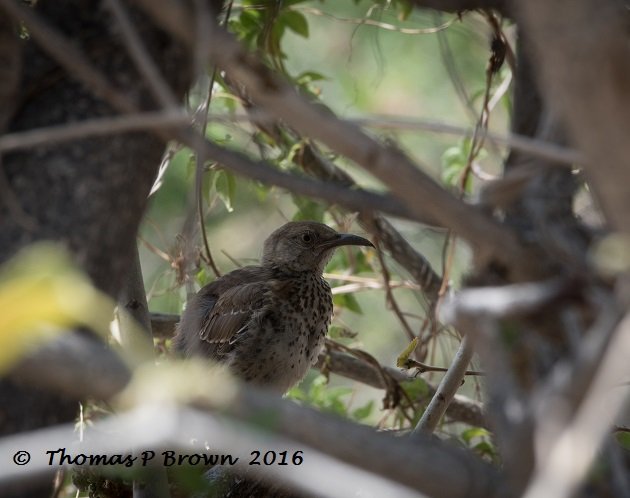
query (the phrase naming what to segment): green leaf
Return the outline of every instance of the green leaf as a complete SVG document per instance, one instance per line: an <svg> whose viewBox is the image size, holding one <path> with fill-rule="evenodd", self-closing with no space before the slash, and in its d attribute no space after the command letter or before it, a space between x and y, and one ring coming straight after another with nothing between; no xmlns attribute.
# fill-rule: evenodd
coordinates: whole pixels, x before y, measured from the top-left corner
<svg viewBox="0 0 630 498"><path fill-rule="evenodd" d="M397 359L396 364L398 368L408 368L406 366L410 356L415 350L418 344L418 339L416 336L400 354Z"/></svg>
<svg viewBox="0 0 630 498"><path fill-rule="evenodd" d="M344 294L338 294L333 297L333 303L337 306L347 309L355 313L360 314L364 314L358 302L352 294L346 293Z"/></svg>
<svg viewBox="0 0 630 498"><path fill-rule="evenodd" d="M330 325L328 334L330 338L338 340L349 339L355 339L358 334L344 327L340 327L336 325Z"/></svg>
<svg viewBox="0 0 630 498"><path fill-rule="evenodd" d="M242 29L242 31L246 32L259 31L262 29L262 20L259 11L255 10L243 10L240 15L239 19Z"/></svg>
<svg viewBox="0 0 630 498"><path fill-rule="evenodd" d="M404 21L407 20L413 10L413 5L410 1L406 0L399 0L401 1L397 2L400 10L398 16L397 16L400 21Z"/></svg>
<svg viewBox="0 0 630 498"><path fill-rule="evenodd" d="M197 273L195 276L195 279L199 285L203 286L208 283L209 279L209 275L207 273L205 268L201 268Z"/></svg>
<svg viewBox="0 0 630 498"><path fill-rule="evenodd" d="M466 165L470 148L470 140L467 139L462 141L456 146L448 148L442 155L442 175L441 175L443 183L450 186L455 186L459 183L459 178L463 170Z"/></svg>
<svg viewBox="0 0 630 498"><path fill-rule="evenodd" d="M414 400L427 397L429 393L428 385L425 380L418 376L417 378L407 381L401 383L401 386L409 397Z"/></svg>
<svg viewBox="0 0 630 498"><path fill-rule="evenodd" d="M229 213L233 211L233 203L236 187L235 179L233 175L223 170L220 170L216 172L215 188L219 197L222 201Z"/></svg>
<svg viewBox="0 0 630 498"><path fill-rule="evenodd" d="M305 85L316 81L329 80L329 78L318 72L314 71L304 71L295 77L295 82L299 85Z"/></svg>
<svg viewBox="0 0 630 498"><path fill-rule="evenodd" d="M463 431L461 434L462 439L468 444L475 438L483 438L490 437L489 431L483 428L477 427L473 427Z"/></svg>
<svg viewBox="0 0 630 498"><path fill-rule="evenodd" d="M324 215L326 212L326 208L319 203L305 197L297 196L292 196L293 201L297 208L297 210L293 217L293 221L314 221L323 222Z"/></svg>
<svg viewBox="0 0 630 498"><path fill-rule="evenodd" d="M479 455L483 456L487 456L493 459L497 456L496 450L492 444L487 441L482 441L474 446L473 448Z"/></svg>
<svg viewBox="0 0 630 498"><path fill-rule="evenodd" d="M630 451L630 432L620 431L616 433L616 438L619 444L626 450Z"/></svg>
<svg viewBox="0 0 630 498"><path fill-rule="evenodd" d="M286 395L289 398L300 401L307 401L308 399L307 393L303 391L301 387L299 386L295 386L289 390Z"/></svg>
<svg viewBox="0 0 630 498"><path fill-rule="evenodd" d="M361 421L367 418L372 414L374 407L374 400L371 400L363 406L356 409L352 412L352 418L357 421Z"/></svg>
<svg viewBox="0 0 630 498"><path fill-rule="evenodd" d="M304 15L296 11L292 10L289 10L282 13L279 19L279 21L285 24L290 29L297 34L305 38L309 38L309 32L308 23Z"/></svg>

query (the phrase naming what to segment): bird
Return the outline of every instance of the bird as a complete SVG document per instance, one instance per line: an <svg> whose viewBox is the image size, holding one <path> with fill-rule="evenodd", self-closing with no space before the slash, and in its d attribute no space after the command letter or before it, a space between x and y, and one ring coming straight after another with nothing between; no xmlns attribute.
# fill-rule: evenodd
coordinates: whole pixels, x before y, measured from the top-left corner
<svg viewBox="0 0 630 498"><path fill-rule="evenodd" d="M242 267L220 277L202 288L189 302L181 317L173 343L173 350L185 357L203 357L225 364L234 375L242 380L283 394L303 379L320 354L332 318L333 306L330 286L323 277L323 270L339 246L375 246L368 240L355 234L339 233L323 223L311 221L291 221L275 230L265 241L260 265Z"/></svg>

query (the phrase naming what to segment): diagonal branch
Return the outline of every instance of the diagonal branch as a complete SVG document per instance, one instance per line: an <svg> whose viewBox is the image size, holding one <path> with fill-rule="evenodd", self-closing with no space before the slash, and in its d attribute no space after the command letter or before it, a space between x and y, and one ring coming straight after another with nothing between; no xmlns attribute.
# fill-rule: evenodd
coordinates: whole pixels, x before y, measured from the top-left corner
<svg viewBox="0 0 630 498"><path fill-rule="evenodd" d="M27 468L14 465L0 467L0 484L9 480L30 478L33 472L50 471L50 455L45 452L52 448L67 448L69 454L131 454L135 448L154 450L157 457L164 447L184 454L208 452L191 442L191 434L197 441L211 441L213 450L228 453L240 459L239 467L262 477L278 479L293 487L333 497L350 496L363 486L372 491L378 490L377 496L416 496L412 490L441 498L478 498L496 496L498 476L491 466L459 448L450 447L441 441L427 438L418 444L297 405L247 386L241 386L236 397L226 406L196 402L197 410L154 400L120 415L95 423L80 446L71 443L77 438L72 425L62 426L0 440L1 454L12 455L19 451L29 451L33 457ZM255 450L259 451L285 447L290 455L300 452L301 463L285 466L247 466ZM265 420L273 422L271 431L268 423L263 427L251 414L266 414ZM321 475L330 477L328 486L322 482Z"/></svg>
<svg viewBox="0 0 630 498"><path fill-rule="evenodd" d="M465 336L463 339L447 372L442 379L434 395L415 428L413 432L415 436L423 432L429 433L433 432L446 412L456 393L461 385L466 374L467 367L471 360L474 352L471 340L469 336Z"/></svg>

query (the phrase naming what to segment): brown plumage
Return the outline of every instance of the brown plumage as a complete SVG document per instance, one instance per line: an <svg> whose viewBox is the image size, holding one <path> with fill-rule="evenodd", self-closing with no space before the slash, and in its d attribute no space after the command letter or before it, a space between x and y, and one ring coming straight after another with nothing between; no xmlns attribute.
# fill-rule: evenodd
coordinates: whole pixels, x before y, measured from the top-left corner
<svg viewBox="0 0 630 498"><path fill-rule="evenodd" d="M199 355L226 363L235 374L244 380L284 392L302 379L321 351L332 315L332 300L330 288L322 276L323 270L336 248L343 245L374 246L367 240L355 235L338 233L326 225L315 222L290 222L273 232L265 242L261 265L241 268L227 274L202 288L189 303L182 316L173 348L187 356Z"/></svg>

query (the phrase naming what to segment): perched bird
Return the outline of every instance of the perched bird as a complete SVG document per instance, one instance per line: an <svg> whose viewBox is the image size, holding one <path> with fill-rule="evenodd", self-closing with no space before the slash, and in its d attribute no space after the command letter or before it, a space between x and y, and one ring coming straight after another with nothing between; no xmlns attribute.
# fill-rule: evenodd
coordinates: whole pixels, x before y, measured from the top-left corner
<svg viewBox="0 0 630 498"><path fill-rule="evenodd" d="M264 386L283 393L302 379L321 351L332 315L332 297L330 287L321 274L336 248L344 245L373 246L371 242L356 235L339 233L322 223L305 221L287 223L272 233L265 241L261 265L244 267L230 272L202 288L190 301L182 316L174 342L174 349L187 356L203 356L227 364L233 373L245 381Z"/></svg>

